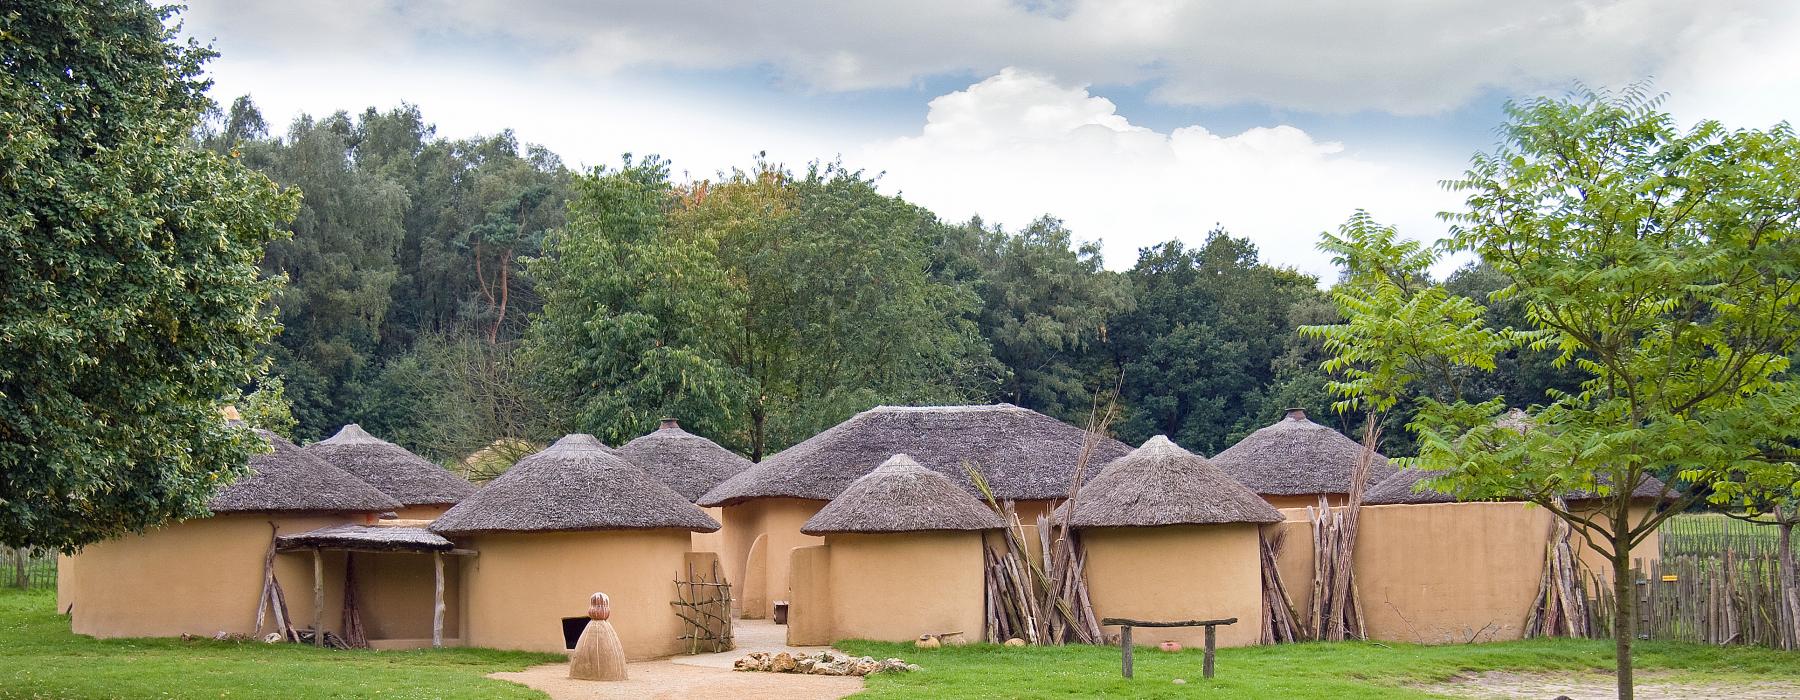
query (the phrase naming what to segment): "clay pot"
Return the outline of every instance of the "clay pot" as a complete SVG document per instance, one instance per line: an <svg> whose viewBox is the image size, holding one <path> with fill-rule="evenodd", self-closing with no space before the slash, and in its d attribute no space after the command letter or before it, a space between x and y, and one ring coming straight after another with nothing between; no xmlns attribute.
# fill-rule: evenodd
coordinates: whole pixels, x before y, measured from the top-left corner
<svg viewBox="0 0 1800 700"><path fill-rule="evenodd" d="M1157 646L1162 651L1172 653L1181 651L1182 646L1179 642L1171 641L1164 641Z"/></svg>
<svg viewBox="0 0 1800 700"><path fill-rule="evenodd" d="M935 649L939 648L943 645L937 637L929 635L921 636L915 643L915 647L923 649Z"/></svg>
<svg viewBox="0 0 1800 700"><path fill-rule="evenodd" d="M588 613L589 618L593 620L609 620L610 616L610 608L609 597L602 592L596 592L590 599L590 607Z"/></svg>

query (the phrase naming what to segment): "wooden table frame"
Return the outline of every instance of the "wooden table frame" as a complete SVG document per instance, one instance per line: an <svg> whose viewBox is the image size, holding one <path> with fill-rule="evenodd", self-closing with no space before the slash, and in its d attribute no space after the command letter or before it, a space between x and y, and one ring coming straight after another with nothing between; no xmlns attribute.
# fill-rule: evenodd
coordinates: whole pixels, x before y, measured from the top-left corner
<svg viewBox="0 0 1800 700"><path fill-rule="evenodd" d="M1122 656L1122 673L1125 678L1133 678L1133 627L1147 627L1164 628L1205 626L1205 641L1203 663L1203 676L1209 679L1214 676L1215 664L1216 626L1234 624L1239 620L1235 617L1209 620L1165 621L1150 621L1120 618L1103 618L1100 624L1108 626L1116 625L1121 627L1120 641Z"/></svg>

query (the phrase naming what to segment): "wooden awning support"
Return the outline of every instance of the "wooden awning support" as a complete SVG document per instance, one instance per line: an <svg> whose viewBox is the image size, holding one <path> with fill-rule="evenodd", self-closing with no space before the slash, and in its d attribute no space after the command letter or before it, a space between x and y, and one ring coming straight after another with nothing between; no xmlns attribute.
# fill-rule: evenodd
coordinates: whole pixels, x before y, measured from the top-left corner
<svg viewBox="0 0 1800 700"><path fill-rule="evenodd" d="M313 555L314 600L313 623L315 646L324 647L325 632L322 626L325 594L324 593L324 568L322 550L314 547Z"/></svg>
<svg viewBox="0 0 1800 700"><path fill-rule="evenodd" d="M1108 626L1121 626L1122 673L1125 678L1133 678L1133 652L1132 627L1155 627L1160 628L1205 626L1205 642L1203 662L1203 676L1209 679L1214 676L1215 664L1216 626L1235 624L1238 620L1234 617L1221 619L1176 621L1151 621L1122 618L1103 618L1100 624Z"/></svg>
<svg viewBox="0 0 1800 700"><path fill-rule="evenodd" d="M444 593L445 585L444 562L443 553L433 552L434 576L434 601L432 631L432 648L442 648L442 643L443 622L445 610Z"/></svg>

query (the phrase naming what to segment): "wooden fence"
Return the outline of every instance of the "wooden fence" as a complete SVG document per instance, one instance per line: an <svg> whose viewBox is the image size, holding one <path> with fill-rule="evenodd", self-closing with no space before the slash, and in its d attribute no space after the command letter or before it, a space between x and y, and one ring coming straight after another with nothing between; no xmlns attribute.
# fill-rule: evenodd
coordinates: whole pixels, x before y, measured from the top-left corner
<svg viewBox="0 0 1800 700"><path fill-rule="evenodd" d="M41 550L0 547L0 587L30 590L35 589L54 589L56 584L57 566L55 553Z"/></svg>
<svg viewBox="0 0 1800 700"><path fill-rule="evenodd" d="M1638 637L1721 645L1738 644L1793 649L1795 637L1782 634L1780 609L1783 590L1778 564L1778 546L1772 528L1741 524L1719 516L1685 515L1671 518L1660 531L1660 560L1634 563ZM1589 571L1590 590L1596 591L1594 637L1610 637L1617 606L1611 592L1610 571Z"/></svg>

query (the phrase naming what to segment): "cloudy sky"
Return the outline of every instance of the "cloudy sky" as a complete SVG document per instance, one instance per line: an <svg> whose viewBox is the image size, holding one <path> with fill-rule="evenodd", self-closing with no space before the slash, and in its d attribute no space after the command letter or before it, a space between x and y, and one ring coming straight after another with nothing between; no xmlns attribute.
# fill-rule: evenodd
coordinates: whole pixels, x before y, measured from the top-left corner
<svg viewBox="0 0 1800 700"><path fill-rule="evenodd" d="M1258 2L1139 0L910 0L906 2L565 2L446 0L440 2L191 0L183 31L223 53L211 66L218 101L249 93L275 125L301 114L415 102L446 137L511 129L581 167L614 163L622 153L663 154L692 179L748 165L759 151L793 166L836 158L880 176L881 185L956 221L975 214L1016 229L1044 212L1060 217L1083 239L1102 240L1109 268L1130 267L1141 247L1174 237L1197 242L1216 224L1259 243L1266 259L1323 275L1331 268L1312 242L1358 207L1427 240L1442 233L1435 214L1459 203L1436 184L1459 173L1471 153L1491 147L1506 99L1652 79L1677 117L1759 129L1800 113L1800 3L1772 0L1403 0Z"/></svg>

